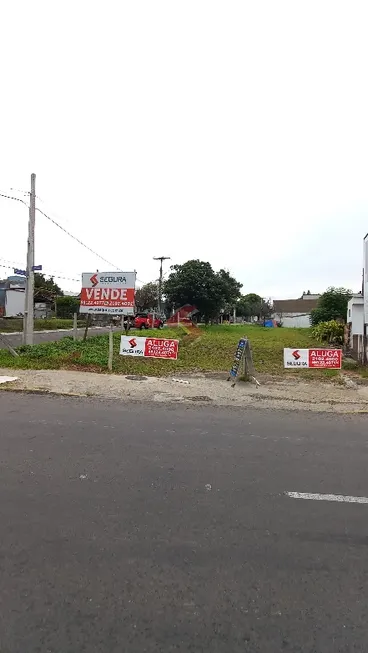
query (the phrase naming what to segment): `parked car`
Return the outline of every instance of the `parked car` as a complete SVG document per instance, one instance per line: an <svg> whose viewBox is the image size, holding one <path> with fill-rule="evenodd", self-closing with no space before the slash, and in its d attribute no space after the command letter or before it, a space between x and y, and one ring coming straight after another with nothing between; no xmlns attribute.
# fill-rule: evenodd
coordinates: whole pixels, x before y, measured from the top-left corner
<svg viewBox="0 0 368 653"><path fill-rule="evenodd" d="M137 313L134 319L134 328L142 330L145 329L154 328L159 329L163 327L164 321L160 316L154 317L152 313Z"/></svg>

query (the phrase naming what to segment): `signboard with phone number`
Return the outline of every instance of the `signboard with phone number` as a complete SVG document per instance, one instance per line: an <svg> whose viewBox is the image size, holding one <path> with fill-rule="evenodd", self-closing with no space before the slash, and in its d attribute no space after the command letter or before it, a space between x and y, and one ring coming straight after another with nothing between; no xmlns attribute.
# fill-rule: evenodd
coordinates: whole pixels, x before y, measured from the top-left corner
<svg viewBox="0 0 368 653"><path fill-rule="evenodd" d="M298 349L284 348L284 368L291 369L341 369L342 361L342 349Z"/></svg>
<svg viewBox="0 0 368 653"><path fill-rule="evenodd" d="M179 341L175 339L156 338L146 337L141 337L121 336L120 355L127 356L154 358L160 358L176 360L178 356L178 347Z"/></svg>

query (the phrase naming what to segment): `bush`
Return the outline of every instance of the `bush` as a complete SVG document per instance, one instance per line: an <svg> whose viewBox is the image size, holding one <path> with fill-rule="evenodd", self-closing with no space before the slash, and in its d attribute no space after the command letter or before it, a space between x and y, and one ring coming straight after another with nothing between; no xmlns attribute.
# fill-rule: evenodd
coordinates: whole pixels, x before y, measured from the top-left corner
<svg viewBox="0 0 368 653"><path fill-rule="evenodd" d="M352 291L342 288L330 287L323 293L319 299L317 307L311 311L311 318L312 326L316 326L320 323L340 319L346 320L348 302L352 295Z"/></svg>
<svg viewBox="0 0 368 653"><path fill-rule="evenodd" d="M316 307L318 308L312 310L311 313L311 325L314 327L321 323L325 323L331 321L331 316L329 312L329 311L324 308L320 308Z"/></svg>
<svg viewBox="0 0 368 653"><path fill-rule="evenodd" d="M329 320L331 321L321 322L316 326L312 330L312 336L321 342L323 342L330 344L335 344L342 345L344 338L344 325L340 323L335 320Z"/></svg>
<svg viewBox="0 0 368 653"><path fill-rule="evenodd" d="M56 305L57 315L59 318L68 319L73 319L73 314L79 312L80 302L79 297L67 296L63 296L57 298L55 302Z"/></svg>

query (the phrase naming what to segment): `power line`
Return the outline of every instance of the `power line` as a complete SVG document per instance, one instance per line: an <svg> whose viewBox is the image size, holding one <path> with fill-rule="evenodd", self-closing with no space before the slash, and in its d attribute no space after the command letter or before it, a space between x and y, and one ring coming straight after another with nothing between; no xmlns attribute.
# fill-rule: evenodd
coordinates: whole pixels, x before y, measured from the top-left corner
<svg viewBox="0 0 368 653"><path fill-rule="evenodd" d="M22 203L28 208L29 208L29 205L23 200L19 198L12 196L7 195L2 193L0 193L1 198L2 197L16 201L18 201Z"/></svg>
<svg viewBox="0 0 368 653"><path fill-rule="evenodd" d="M90 252L106 263L107 263L113 267L117 270L121 269L100 255L94 250L81 241L81 240L72 234L52 218L40 209L36 207L36 210L40 213L61 230L78 243Z"/></svg>
<svg viewBox="0 0 368 653"><path fill-rule="evenodd" d="M72 278L67 276L61 275L56 272L48 270L44 270L40 273L54 278L71 281L81 283L81 273L79 278ZM18 262L11 261L5 260L7 259L0 258L4 263L8 263L8 265L0 264L0 267L11 269L17 268L22 269L22 263Z"/></svg>
<svg viewBox="0 0 368 653"><path fill-rule="evenodd" d="M78 243L83 247L103 261L117 270L121 269L110 261L103 257L94 250L87 245L77 237L72 234L55 220L45 213L45 212L38 208L35 209L45 217L57 227ZM0 193L0 196L11 200L18 201L24 204L28 209L28 204L23 200L19 198L2 193Z"/></svg>

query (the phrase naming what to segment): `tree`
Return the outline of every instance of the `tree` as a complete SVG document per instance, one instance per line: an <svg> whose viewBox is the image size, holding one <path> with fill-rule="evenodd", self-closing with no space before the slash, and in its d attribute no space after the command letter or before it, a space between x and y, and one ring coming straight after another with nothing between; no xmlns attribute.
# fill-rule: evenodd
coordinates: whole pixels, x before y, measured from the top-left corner
<svg viewBox="0 0 368 653"><path fill-rule="evenodd" d="M206 322L218 316L220 310L224 308L227 302L235 302L240 293L241 285L232 277L228 271L222 270L215 272L209 262L197 260L188 261L182 265L171 266L172 271L164 285L164 293L169 304L173 306L179 306L190 304L195 306Z"/></svg>
<svg viewBox="0 0 368 653"><path fill-rule="evenodd" d="M236 313L239 317L248 318L252 316L252 309L250 303L246 300L245 296L242 295L239 299L236 304Z"/></svg>
<svg viewBox="0 0 368 653"><path fill-rule="evenodd" d="M239 316L248 317L256 316L260 320L266 317L269 317L272 312L272 306L270 301L264 299L257 294L253 293L249 293L248 295L241 296L236 306L237 313Z"/></svg>
<svg viewBox="0 0 368 653"><path fill-rule="evenodd" d="M242 284L238 282L235 278L230 275L229 271L222 269L221 268L217 275L218 280L222 288L221 293L226 303L231 304L235 306L237 301L240 296L240 291Z"/></svg>
<svg viewBox="0 0 368 653"><path fill-rule="evenodd" d="M142 311L156 308L158 301L158 283L150 282L137 289L135 295L135 301L137 310Z"/></svg>
<svg viewBox="0 0 368 653"><path fill-rule="evenodd" d="M341 287L329 287L321 296L318 301L317 307L311 311L311 321L313 326L314 326L322 322L326 322L332 320L341 320L346 321L348 300L349 301L352 295L352 291Z"/></svg>
<svg viewBox="0 0 368 653"><path fill-rule="evenodd" d="M58 296L63 296L64 294L61 288L54 282L54 278L51 276L47 279L44 274L35 272L34 277L34 284L35 290L40 291L48 291L48 294L53 297ZM42 292L38 292L37 295L42 295Z"/></svg>
<svg viewBox="0 0 368 653"><path fill-rule="evenodd" d="M69 319L73 318L73 314L79 312L80 302L79 297L67 296L63 296L55 298L55 303L56 313L58 318L62 318Z"/></svg>

